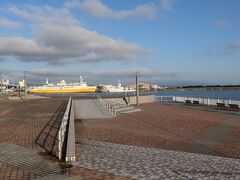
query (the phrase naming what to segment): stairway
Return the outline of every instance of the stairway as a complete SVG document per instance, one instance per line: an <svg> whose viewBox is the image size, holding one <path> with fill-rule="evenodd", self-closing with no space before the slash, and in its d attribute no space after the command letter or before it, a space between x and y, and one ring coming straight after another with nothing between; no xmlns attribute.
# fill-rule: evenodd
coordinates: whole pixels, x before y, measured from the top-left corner
<svg viewBox="0 0 240 180"><path fill-rule="evenodd" d="M109 103L114 112L118 115L118 114L127 113L131 113L141 111L141 109L125 104L121 103L113 102L110 101L112 100L107 100Z"/></svg>

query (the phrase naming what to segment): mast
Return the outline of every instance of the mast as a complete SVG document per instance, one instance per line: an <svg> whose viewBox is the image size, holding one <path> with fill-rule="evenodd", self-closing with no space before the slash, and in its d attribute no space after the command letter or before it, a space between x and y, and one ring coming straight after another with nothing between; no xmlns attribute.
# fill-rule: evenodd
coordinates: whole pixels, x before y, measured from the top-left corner
<svg viewBox="0 0 240 180"><path fill-rule="evenodd" d="M84 77L80 76L80 84L83 83L83 78Z"/></svg>

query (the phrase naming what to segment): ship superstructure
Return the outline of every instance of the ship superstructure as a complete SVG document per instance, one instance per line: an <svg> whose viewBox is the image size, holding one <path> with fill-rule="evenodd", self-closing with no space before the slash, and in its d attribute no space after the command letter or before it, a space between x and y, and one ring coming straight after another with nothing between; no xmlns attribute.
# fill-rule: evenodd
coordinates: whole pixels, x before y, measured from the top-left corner
<svg viewBox="0 0 240 180"><path fill-rule="evenodd" d="M97 86L97 92L104 92L108 93L107 92L111 93L118 92L135 92L135 90L131 88L127 87L124 87L122 86L120 81L119 81L117 86L109 85L101 85Z"/></svg>

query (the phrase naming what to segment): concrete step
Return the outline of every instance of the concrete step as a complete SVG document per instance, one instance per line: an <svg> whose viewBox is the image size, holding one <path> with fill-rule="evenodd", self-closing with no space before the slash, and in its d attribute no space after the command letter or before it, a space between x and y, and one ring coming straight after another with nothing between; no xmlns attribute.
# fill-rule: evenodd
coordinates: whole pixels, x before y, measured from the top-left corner
<svg viewBox="0 0 240 180"><path fill-rule="evenodd" d="M123 111L130 110L134 109L134 107L128 106L123 108L117 109L116 108L115 112L118 113Z"/></svg>
<svg viewBox="0 0 240 180"><path fill-rule="evenodd" d="M130 107L127 105L122 104L120 105L116 105L112 106L113 109L116 110L114 109L119 109L127 107Z"/></svg>
<svg viewBox="0 0 240 180"><path fill-rule="evenodd" d="M124 111L121 113L129 113L138 112L142 110L140 109L134 108L136 109Z"/></svg>

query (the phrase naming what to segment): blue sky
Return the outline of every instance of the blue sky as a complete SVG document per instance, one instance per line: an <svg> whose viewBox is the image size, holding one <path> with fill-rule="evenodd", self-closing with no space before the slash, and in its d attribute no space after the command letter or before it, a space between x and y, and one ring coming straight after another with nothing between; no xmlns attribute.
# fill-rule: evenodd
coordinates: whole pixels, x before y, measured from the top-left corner
<svg viewBox="0 0 240 180"><path fill-rule="evenodd" d="M86 81L91 84L108 83L117 83L119 79L125 84L134 82L134 75L137 70L140 74L141 80L162 85L187 85L210 84L240 84L239 79L240 73L239 69L240 61L240 25L239 21L240 13L240 1L236 0L125 0L118 1L106 0L85 0L59 1L55 0L37 1L30 0L22 1L7 0L9 1L1 1L0 14L0 71L5 77L14 81L21 80L23 71L27 71L30 82L44 82L46 77L55 82L61 79L72 80L78 80L79 75L83 75Z"/></svg>

